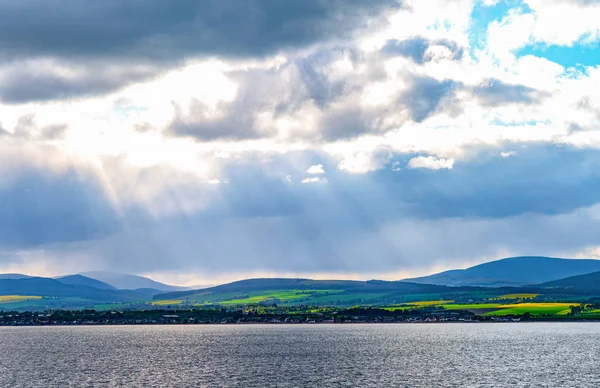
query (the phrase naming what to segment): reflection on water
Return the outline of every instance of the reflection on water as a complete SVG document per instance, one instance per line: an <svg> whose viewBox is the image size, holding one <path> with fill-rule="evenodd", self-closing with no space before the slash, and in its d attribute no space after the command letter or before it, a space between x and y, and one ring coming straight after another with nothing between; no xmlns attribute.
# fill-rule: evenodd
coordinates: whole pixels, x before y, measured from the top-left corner
<svg viewBox="0 0 600 388"><path fill-rule="evenodd" d="M281 325L202 326L51 327L0 328L0 387L124 386L151 387L239 386L244 387L327 387L331 386L482 387L598 387L600 383L600 323L523 323L515 324Z"/></svg>

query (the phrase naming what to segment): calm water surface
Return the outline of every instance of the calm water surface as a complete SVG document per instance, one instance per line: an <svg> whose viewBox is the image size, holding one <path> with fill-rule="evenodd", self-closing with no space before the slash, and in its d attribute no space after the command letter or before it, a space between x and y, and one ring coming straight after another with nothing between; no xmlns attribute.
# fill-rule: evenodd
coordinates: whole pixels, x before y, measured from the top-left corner
<svg viewBox="0 0 600 388"><path fill-rule="evenodd" d="M208 386L275 387L389 386L404 387L600 387L600 323L510 323L504 324L301 325L181 326L59 327L0 328L0 387L121 387L199 387Z"/></svg>

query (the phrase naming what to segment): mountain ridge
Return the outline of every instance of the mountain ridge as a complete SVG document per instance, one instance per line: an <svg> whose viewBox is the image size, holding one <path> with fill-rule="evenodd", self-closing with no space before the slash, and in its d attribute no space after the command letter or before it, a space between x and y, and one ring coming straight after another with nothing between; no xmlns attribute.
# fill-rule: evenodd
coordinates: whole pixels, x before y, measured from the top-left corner
<svg viewBox="0 0 600 388"><path fill-rule="evenodd" d="M600 291L600 271L581 275L573 276L549 282L541 284L540 286L546 288L554 288L573 289L589 291Z"/></svg>
<svg viewBox="0 0 600 388"><path fill-rule="evenodd" d="M600 271L600 260L590 259L571 259L540 256L521 256L505 258L480 264L464 269L455 269L421 277L403 279L403 281L425 284L432 284L452 286L481 286L485 287L520 286L539 284L568 277Z"/></svg>
<svg viewBox="0 0 600 388"><path fill-rule="evenodd" d="M175 286L162 283L142 276L136 275L104 271L88 271L86 272L82 272L77 275L79 275L105 283L117 289L122 290L149 289L154 289L166 292L175 291L183 291L189 289L185 287Z"/></svg>
<svg viewBox="0 0 600 388"><path fill-rule="evenodd" d="M78 285L87 286L99 289L108 290L118 290L115 287L104 282L94 279L78 274L68 275L54 278L64 284L74 285Z"/></svg>

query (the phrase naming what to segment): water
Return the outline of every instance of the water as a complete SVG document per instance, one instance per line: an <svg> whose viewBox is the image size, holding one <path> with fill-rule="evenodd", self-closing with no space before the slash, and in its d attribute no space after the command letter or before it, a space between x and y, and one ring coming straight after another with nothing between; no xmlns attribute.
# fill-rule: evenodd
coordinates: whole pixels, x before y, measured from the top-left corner
<svg viewBox="0 0 600 388"><path fill-rule="evenodd" d="M0 387L117 387L200 387L205 386L274 387L330 387L334 386L401 387L600 387L600 323L510 323L506 324L409 324L387 325L289 325L54 327L0 328Z"/></svg>

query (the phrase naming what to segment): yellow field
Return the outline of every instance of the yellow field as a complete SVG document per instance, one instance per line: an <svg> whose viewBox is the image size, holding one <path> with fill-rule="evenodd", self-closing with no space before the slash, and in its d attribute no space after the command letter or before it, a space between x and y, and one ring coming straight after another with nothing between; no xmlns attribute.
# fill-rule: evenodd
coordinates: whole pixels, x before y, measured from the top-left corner
<svg viewBox="0 0 600 388"><path fill-rule="evenodd" d="M40 296L30 296L10 295L3 295L5 296L0 296L0 304L7 303L15 303L30 300L38 300L43 298Z"/></svg>
<svg viewBox="0 0 600 388"><path fill-rule="evenodd" d="M523 293L517 293L515 294L508 294L496 297L497 298L490 298L493 300L514 299L532 299L540 295L541 294Z"/></svg>
<svg viewBox="0 0 600 388"><path fill-rule="evenodd" d="M455 301L451 300L440 300L438 301L428 301L408 302L401 305L392 306L388 307L384 307L385 310L392 311L403 310L407 310L424 307L446 305Z"/></svg>
<svg viewBox="0 0 600 388"><path fill-rule="evenodd" d="M440 300L438 301L426 301L412 302L406 303L407 305L422 306L429 306L442 305L452 303L455 301L453 300Z"/></svg>
<svg viewBox="0 0 600 388"><path fill-rule="evenodd" d="M154 301L150 304L155 305L161 306L164 305L178 305L183 303L183 300L160 300L158 301Z"/></svg>

